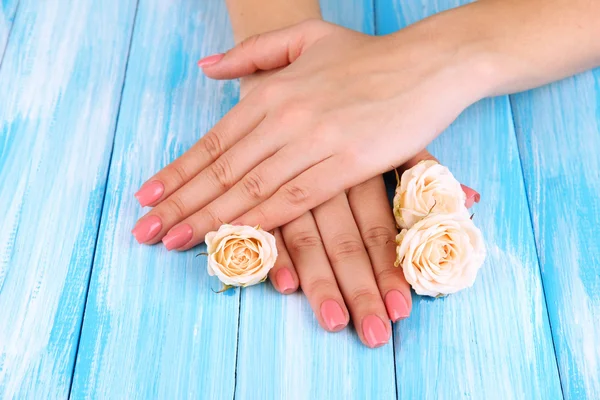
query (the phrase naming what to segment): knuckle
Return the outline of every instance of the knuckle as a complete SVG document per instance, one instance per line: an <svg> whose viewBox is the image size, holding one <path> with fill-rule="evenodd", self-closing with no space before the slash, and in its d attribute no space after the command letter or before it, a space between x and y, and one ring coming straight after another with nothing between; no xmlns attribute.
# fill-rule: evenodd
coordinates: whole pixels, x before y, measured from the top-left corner
<svg viewBox="0 0 600 400"><path fill-rule="evenodd" d="M283 191L283 195L285 200L291 205L295 207L299 207L305 205L310 199L310 194L308 190L298 185L293 184L284 186Z"/></svg>
<svg viewBox="0 0 600 400"><path fill-rule="evenodd" d="M363 240L364 244L367 249L375 248L384 247L390 244L394 244L395 236L395 232L389 228L381 225L376 226L378 225L367 228L363 233Z"/></svg>
<svg viewBox="0 0 600 400"><path fill-rule="evenodd" d="M308 279L304 282L301 281L302 290L306 292L310 296L318 295L320 294L329 296L333 293L338 290L336 282L334 280L323 277L317 277L319 276Z"/></svg>
<svg viewBox="0 0 600 400"><path fill-rule="evenodd" d="M224 147L220 135L213 131L206 135L202 138L202 142L204 146L204 150L208 153L213 160L218 158L224 151Z"/></svg>
<svg viewBox="0 0 600 400"><path fill-rule="evenodd" d="M213 209L207 207L204 211L205 215L206 215L210 225L212 228L217 227L223 225L223 222Z"/></svg>
<svg viewBox="0 0 600 400"><path fill-rule="evenodd" d="M232 185L232 172L230 163L224 157L220 157L213 163L209 169L209 175L216 187L222 190L228 190Z"/></svg>
<svg viewBox="0 0 600 400"><path fill-rule="evenodd" d="M182 200L177 196L172 196L166 200L165 204L165 208L167 209L169 213L180 219L187 217L187 208Z"/></svg>
<svg viewBox="0 0 600 400"><path fill-rule="evenodd" d="M256 34L245 39L241 42L239 46L241 50L245 52L250 51L255 48L257 44L260 40L262 36L261 34Z"/></svg>
<svg viewBox="0 0 600 400"><path fill-rule="evenodd" d="M186 170L183 164L179 162L177 162L170 165L170 171L176 178L178 183L180 184L186 182L190 179L190 175Z"/></svg>
<svg viewBox="0 0 600 400"><path fill-rule="evenodd" d="M366 287L359 286L353 289L350 294L349 299L349 303L354 305L363 304L370 305L378 303L376 302L381 302L381 298L379 294L373 291Z"/></svg>
<svg viewBox="0 0 600 400"><path fill-rule="evenodd" d="M397 268L390 266L390 267L375 271L375 277L378 284L388 283L396 281L400 278L401 269Z"/></svg>
<svg viewBox="0 0 600 400"><path fill-rule="evenodd" d="M322 240L319 235L311 232L300 232L295 234L291 240L289 246L292 251L297 252L304 251L308 249L312 249L319 248L323 246Z"/></svg>
<svg viewBox="0 0 600 400"><path fill-rule="evenodd" d="M249 173L242 181L242 189L245 193L246 197L252 200L262 200L265 195L265 185L263 180L259 174Z"/></svg>
<svg viewBox="0 0 600 400"><path fill-rule="evenodd" d="M340 235L334 239L331 246L330 255L332 263L338 263L357 256L361 254L364 250L363 244L357 239L350 235Z"/></svg>

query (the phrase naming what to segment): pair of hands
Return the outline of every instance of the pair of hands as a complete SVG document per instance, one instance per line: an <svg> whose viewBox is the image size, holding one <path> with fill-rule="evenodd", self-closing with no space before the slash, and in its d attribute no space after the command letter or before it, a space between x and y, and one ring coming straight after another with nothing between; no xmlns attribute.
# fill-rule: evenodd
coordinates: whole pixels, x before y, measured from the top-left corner
<svg viewBox="0 0 600 400"><path fill-rule="evenodd" d="M470 101L452 98L432 92L447 74L440 59L413 64L389 55L390 37L375 38L319 21L309 21L294 27L250 38L223 56L219 55L202 60L199 64L208 76L219 79L246 77L242 81L243 99L218 124L187 152L146 182L136 195L142 205L155 207L136 224L133 233L139 242L151 244L162 241L168 249L186 250L203 241L206 233L217 229L224 221L275 229L280 255L270 277L278 291L291 294L301 285L322 327L329 331L341 330L352 319L362 342L373 348L387 343L392 331L388 320L396 321L409 316L411 305L410 289L400 270L394 267L396 228L381 173L405 162L412 164L432 156L419 151L456 116ZM254 72L283 68L271 77ZM417 49L409 46L404 55L415 59ZM476 194L467 191L467 198L474 199ZM425 102L428 95L437 96Z"/></svg>

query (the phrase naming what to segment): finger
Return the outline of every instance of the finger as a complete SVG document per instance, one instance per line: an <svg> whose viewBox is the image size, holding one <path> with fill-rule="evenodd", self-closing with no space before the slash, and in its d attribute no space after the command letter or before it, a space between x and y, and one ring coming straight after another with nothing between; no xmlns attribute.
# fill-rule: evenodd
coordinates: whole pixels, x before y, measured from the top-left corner
<svg viewBox="0 0 600 400"><path fill-rule="evenodd" d="M260 225L267 229L272 229L282 225L323 203L344 190L360 182L355 182L356 178L364 180L370 178L363 173L357 176L348 172L348 162L344 162L343 157L335 155L328 158L310 168L278 189L272 196L234 221L234 223L244 225Z"/></svg>
<svg viewBox="0 0 600 400"><path fill-rule="evenodd" d="M349 315L337 284L323 245L320 235L312 214L308 212L281 228L284 240L299 277L301 287L307 298L319 323L325 330L333 332L343 329L349 323Z"/></svg>
<svg viewBox="0 0 600 400"><path fill-rule="evenodd" d="M286 146L253 169L228 191L205 207L189 216L171 229L163 239L168 249L186 250L203 241L206 233L215 230L225 221L231 221L267 199L281 186L307 168L316 163L326 156L325 149L316 147L308 139L292 146ZM244 146L238 147L243 150ZM192 196L194 191L190 191Z"/></svg>
<svg viewBox="0 0 600 400"><path fill-rule="evenodd" d="M269 70L286 66L296 60L305 50L318 40L335 29L335 26L318 20L308 20L299 24L286 28L252 36L230 50L224 56L218 55L213 55L199 61L198 63L206 75L214 79L232 79L249 75L260 70Z"/></svg>
<svg viewBox="0 0 600 400"><path fill-rule="evenodd" d="M370 260L355 222L346 196L343 192L312 211L314 216L338 284L352 317L356 329L362 342L372 348L381 346L388 342L391 334L391 329L388 316L375 280Z"/></svg>
<svg viewBox="0 0 600 400"><path fill-rule="evenodd" d="M298 289L298 285L299 280L292 261L284 242L283 237L279 228L274 230L274 237L275 235L278 254L276 262L273 268L269 272L269 278L276 290L283 294L289 294L294 292Z"/></svg>
<svg viewBox="0 0 600 400"><path fill-rule="evenodd" d="M255 129L264 118L262 102L253 101L251 94L229 111L214 127L186 152L145 182L135 195L141 206L153 206L170 195L219 158L222 154L246 135Z"/></svg>
<svg viewBox="0 0 600 400"><path fill-rule="evenodd" d="M421 161L428 160L432 160L438 162L440 161L425 149L405 163L399 168L401 174L402 170L403 171L413 167ZM479 203L480 199L480 194L473 189L465 185L461 184L462 189L466 195L466 199L465 204L466 208L471 208L475 203Z"/></svg>
<svg viewBox="0 0 600 400"><path fill-rule="evenodd" d="M388 316L393 322L407 318L410 314L412 305L410 287L406 281L401 269L394 266L396 255L396 247L395 238L397 233L394 217L388 200L384 181L382 176L378 176L364 183L351 188L348 194L348 198L351 210L368 253L381 296L384 300Z"/></svg>
<svg viewBox="0 0 600 400"><path fill-rule="evenodd" d="M160 221L160 227L150 238L146 234L144 243L153 244L159 242L175 224L179 223L194 213L200 210L228 190L249 171L263 160L277 151L282 144L278 136L272 139L269 135L269 128L271 124L265 119L255 130L240 140L240 142L227 151L193 178L169 196L138 221L133 231L138 231L140 226L144 226L145 220L150 219ZM222 222L215 225L213 224L196 237L200 240L190 243L190 247L201 242L207 232L216 229ZM228 221L240 214L232 215L220 215L221 221Z"/></svg>

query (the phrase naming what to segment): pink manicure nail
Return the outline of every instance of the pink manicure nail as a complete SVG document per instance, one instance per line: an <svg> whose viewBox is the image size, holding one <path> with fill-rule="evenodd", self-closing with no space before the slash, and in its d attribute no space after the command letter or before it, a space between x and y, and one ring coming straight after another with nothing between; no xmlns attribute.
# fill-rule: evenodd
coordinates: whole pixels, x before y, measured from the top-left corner
<svg viewBox="0 0 600 400"><path fill-rule="evenodd" d="M136 192L134 196L136 197L142 207L146 206L153 203L157 200L163 195L164 191L164 185L159 181L152 181L142 186L138 192Z"/></svg>
<svg viewBox="0 0 600 400"><path fill-rule="evenodd" d="M461 184L461 186L466 196L465 206L468 208L472 207L475 203L479 203L481 197L479 193L467 186Z"/></svg>
<svg viewBox="0 0 600 400"><path fill-rule="evenodd" d="M390 290L387 294L385 298L385 303L388 315L393 322L403 319L407 318L410 314L408 304L405 298L399 291L395 290Z"/></svg>
<svg viewBox="0 0 600 400"><path fill-rule="evenodd" d="M197 62L197 65L202 68L207 66L212 65L220 61L225 55L226 54L216 54L203 58Z"/></svg>
<svg viewBox="0 0 600 400"><path fill-rule="evenodd" d="M162 241L165 246L169 251L175 249L183 247L185 245L192 239L193 233L191 226L184 224L174 228L169 231Z"/></svg>
<svg viewBox="0 0 600 400"><path fill-rule="evenodd" d="M159 217L153 215L142 219L136 225L133 229L132 233L136 240L141 244L146 242L150 240L156 236L162 227L162 223Z"/></svg>
<svg viewBox="0 0 600 400"><path fill-rule="evenodd" d="M282 293L287 294L294 292L295 286L294 281L291 272L286 268L282 268L277 272L276 277L276 281L279 288Z"/></svg>
<svg viewBox="0 0 600 400"><path fill-rule="evenodd" d="M330 299L323 302L321 306L321 314L324 321L330 331L338 331L342 329L346 324L346 318L342 309L336 301Z"/></svg>
<svg viewBox="0 0 600 400"><path fill-rule="evenodd" d="M385 325L383 321L378 317L374 315L368 315L363 319L362 324L363 330L363 334L367 342L369 347L374 348L379 347L387 343L389 339L389 335Z"/></svg>

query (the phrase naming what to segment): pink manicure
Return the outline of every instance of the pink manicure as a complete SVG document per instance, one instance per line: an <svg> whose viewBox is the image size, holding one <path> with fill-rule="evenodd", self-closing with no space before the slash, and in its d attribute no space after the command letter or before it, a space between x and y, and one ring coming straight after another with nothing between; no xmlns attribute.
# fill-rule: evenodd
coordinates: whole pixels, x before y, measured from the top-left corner
<svg viewBox="0 0 600 400"><path fill-rule="evenodd" d="M390 290L387 294L385 298L385 303L388 315L393 322L403 319L407 318L410 314L408 304L405 298L399 291L395 290Z"/></svg>
<svg viewBox="0 0 600 400"><path fill-rule="evenodd" d="M368 315L362 320L363 334L369 347L374 348L382 346L388 342L389 336L388 332L384 323L380 318L374 315Z"/></svg>
<svg viewBox="0 0 600 400"><path fill-rule="evenodd" d="M475 203L479 203L481 197L479 193L467 186L461 184L461 186L466 195L466 197L465 206L468 208L472 207Z"/></svg>
<svg viewBox="0 0 600 400"><path fill-rule="evenodd" d="M282 268L277 272L276 277L276 281L279 288L282 293L287 294L292 293L295 288L295 284L291 272L286 268Z"/></svg>
<svg viewBox="0 0 600 400"><path fill-rule="evenodd" d="M193 237L193 231L190 225L184 224L171 229L168 233L162 240L162 241L165 246L169 251L171 250L180 248L187 244Z"/></svg>
<svg viewBox="0 0 600 400"><path fill-rule="evenodd" d="M338 331L342 329L346 324L346 318L342 309L336 301L330 299L323 302L321 306L321 315L326 325L330 331Z"/></svg>
<svg viewBox="0 0 600 400"><path fill-rule="evenodd" d="M142 207L148 206L153 203L157 200L163 195L164 191L164 185L159 181L151 181L141 187L139 191L134 195L137 199Z"/></svg>
<svg viewBox="0 0 600 400"><path fill-rule="evenodd" d="M132 233L136 240L141 244L146 242L150 240L156 236L162 227L162 223L159 217L153 215L142 219L136 225L133 229Z"/></svg>
<svg viewBox="0 0 600 400"><path fill-rule="evenodd" d="M197 62L197 65L202 68L208 66L215 64L221 60L225 55L226 54L216 54L203 58Z"/></svg>

